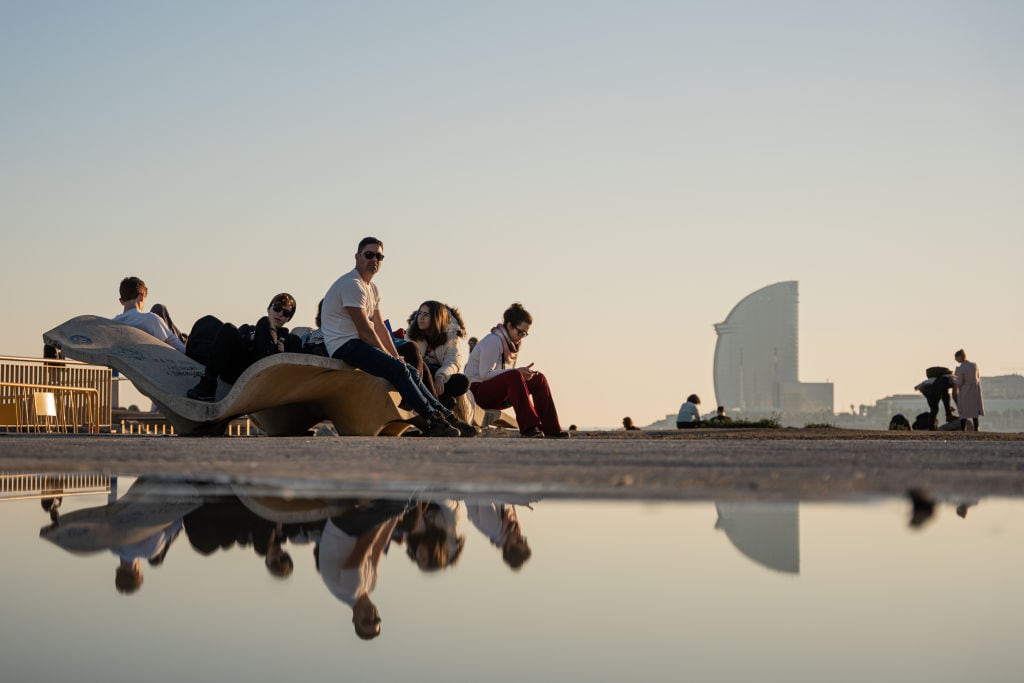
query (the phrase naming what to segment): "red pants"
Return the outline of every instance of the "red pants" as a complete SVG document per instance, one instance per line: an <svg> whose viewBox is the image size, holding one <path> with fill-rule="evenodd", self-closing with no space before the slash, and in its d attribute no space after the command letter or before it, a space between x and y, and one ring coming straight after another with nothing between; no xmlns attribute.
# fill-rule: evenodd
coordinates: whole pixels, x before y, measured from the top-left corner
<svg viewBox="0 0 1024 683"><path fill-rule="evenodd" d="M561 429L550 389L545 376L541 373L536 373L528 382L518 370L508 370L486 381L472 384L470 388L478 405L486 409L502 409L507 402L512 404L521 433L537 425L548 436L558 435Z"/></svg>

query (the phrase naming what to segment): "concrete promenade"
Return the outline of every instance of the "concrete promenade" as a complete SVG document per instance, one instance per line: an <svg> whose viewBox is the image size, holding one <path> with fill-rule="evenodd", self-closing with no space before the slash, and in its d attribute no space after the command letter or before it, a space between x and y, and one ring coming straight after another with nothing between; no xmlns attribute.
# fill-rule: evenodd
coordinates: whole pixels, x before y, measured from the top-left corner
<svg viewBox="0 0 1024 683"><path fill-rule="evenodd" d="M172 436L64 435L0 434L0 470L40 472L93 471L122 476L153 474L252 482L283 479L296 488L329 492L400 493L425 490L455 494L486 493L543 498L713 499L750 498L849 499L903 494L911 487L923 488L938 498L1024 495L1024 434L964 433L902 433L831 430L715 430L687 432L594 433L567 440L525 440L510 436L487 436L476 439L337 437L270 438L266 437L189 438Z"/></svg>

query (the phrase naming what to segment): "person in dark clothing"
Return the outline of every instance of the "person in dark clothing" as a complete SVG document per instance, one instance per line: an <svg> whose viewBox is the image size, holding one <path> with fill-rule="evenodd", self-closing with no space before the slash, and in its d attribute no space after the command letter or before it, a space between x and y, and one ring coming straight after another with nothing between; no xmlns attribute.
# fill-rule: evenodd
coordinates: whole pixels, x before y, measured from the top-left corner
<svg viewBox="0 0 1024 683"><path fill-rule="evenodd" d="M953 386L952 374L944 374L933 378L930 378L915 386L915 390L921 392L927 401L929 407L931 424L930 429L934 430L937 426L936 421L940 400L944 406L947 423L955 418L950 403L950 393Z"/></svg>
<svg viewBox="0 0 1024 683"><path fill-rule="evenodd" d="M247 325L240 329L230 323L224 323L217 331L203 376L195 387L188 390L187 395L191 399L210 402L215 400L218 377L229 384L234 384L242 373L255 362L267 356L284 351L299 351L300 344L295 337L289 338L288 329L283 325L293 317L296 307L295 299L290 294L282 293L274 296L267 309L267 315L263 317L253 326Z"/></svg>

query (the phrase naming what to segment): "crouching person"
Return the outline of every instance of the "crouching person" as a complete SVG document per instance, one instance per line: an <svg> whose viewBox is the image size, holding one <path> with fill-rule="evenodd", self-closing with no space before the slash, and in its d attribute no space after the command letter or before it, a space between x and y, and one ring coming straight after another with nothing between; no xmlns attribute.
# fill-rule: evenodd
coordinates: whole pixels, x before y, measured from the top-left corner
<svg viewBox="0 0 1024 683"><path fill-rule="evenodd" d="M189 398L202 401L214 401L216 396L218 377L229 384L234 384L242 373L255 362L267 356L286 351L299 351L297 343L289 339L288 329L284 326L294 316L296 305L295 298L285 292L273 297L267 309L267 315L260 318L255 326L245 325L241 329L230 323L225 323L220 326L213 341L205 371L198 384L186 392Z"/></svg>
<svg viewBox="0 0 1024 683"><path fill-rule="evenodd" d="M324 297L321 319L325 343L331 356L372 375L386 379L396 388L405 404L426 421L425 434L429 436L475 436L480 433L476 428L460 420L425 387L418 372L401 359L381 314L379 290L372 280L381 267L384 256L382 241L373 237L366 237L359 243L355 257L355 268L337 279Z"/></svg>

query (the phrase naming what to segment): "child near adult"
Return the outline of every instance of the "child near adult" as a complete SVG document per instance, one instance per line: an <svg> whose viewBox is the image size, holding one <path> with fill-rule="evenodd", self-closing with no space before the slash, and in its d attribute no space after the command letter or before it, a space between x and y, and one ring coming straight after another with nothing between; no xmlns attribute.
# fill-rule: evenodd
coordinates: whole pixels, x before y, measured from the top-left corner
<svg viewBox="0 0 1024 683"><path fill-rule="evenodd" d="M501 409L510 404L515 413L521 435L530 438L567 438L570 434L561 428L549 385L545 375L532 369L533 363L522 367L516 367L519 351L532 326L532 315L519 303L513 303L503 314L502 322L494 327L489 334L483 337L470 353L465 372L470 382L470 389L477 404L484 409Z"/></svg>
<svg viewBox="0 0 1024 683"><path fill-rule="evenodd" d="M267 309L267 314L259 319L255 326L246 325L241 329L230 323L223 323L215 336L204 374L196 386L188 390L187 395L191 399L210 402L215 400L218 377L229 384L234 384L242 373L255 362L267 356L286 351L299 351L297 338L293 337L289 340L288 329L284 326L294 315L297 306L294 297L287 293L280 293L273 297Z"/></svg>

